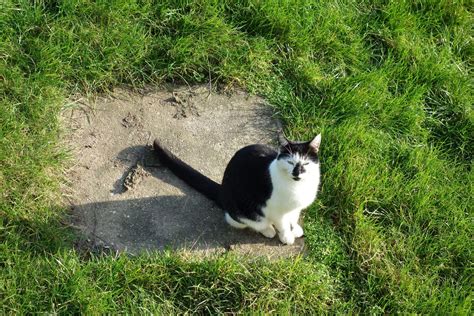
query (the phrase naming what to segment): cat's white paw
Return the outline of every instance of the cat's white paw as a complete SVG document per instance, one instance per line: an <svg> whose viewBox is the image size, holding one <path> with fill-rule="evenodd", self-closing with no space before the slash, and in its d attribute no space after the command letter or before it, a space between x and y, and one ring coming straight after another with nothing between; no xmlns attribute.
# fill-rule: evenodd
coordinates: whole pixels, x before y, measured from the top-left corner
<svg viewBox="0 0 474 316"><path fill-rule="evenodd" d="M276 233L276 232L273 226L268 226L268 227L260 231L261 234L268 238L272 238L275 237Z"/></svg>
<svg viewBox="0 0 474 316"><path fill-rule="evenodd" d="M292 231L288 230L281 233L279 233L279 238L281 242L288 245L292 245L294 243L295 239L295 238Z"/></svg>
<svg viewBox="0 0 474 316"><path fill-rule="evenodd" d="M292 232L295 238L299 238L303 236L304 234L303 228L299 225L297 224L293 227Z"/></svg>

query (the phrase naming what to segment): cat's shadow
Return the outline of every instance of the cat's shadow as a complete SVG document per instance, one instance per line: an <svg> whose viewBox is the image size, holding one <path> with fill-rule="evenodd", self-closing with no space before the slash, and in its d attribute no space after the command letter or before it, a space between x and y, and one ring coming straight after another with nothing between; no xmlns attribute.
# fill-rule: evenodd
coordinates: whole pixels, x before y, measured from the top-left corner
<svg viewBox="0 0 474 316"><path fill-rule="evenodd" d="M162 250L167 248L180 249L190 249L208 251L241 248L248 253L275 252L300 252L304 246L301 238L291 247L282 245L277 238L269 239L249 229L240 230L230 227L224 220L223 211L211 201L201 195L178 178L165 168L159 166L159 162L155 159L151 148L144 146L134 146L122 150L116 157L130 164L123 176L113 186L112 193L124 192L123 183L131 167L138 162L147 172L161 181L178 189L182 195L173 195L159 194L160 188L155 188L158 193L147 197L124 199L84 204L75 206L75 214L79 214L81 225L91 237L116 249L126 249L132 252L138 252L142 250ZM140 190L140 184L133 190Z"/></svg>

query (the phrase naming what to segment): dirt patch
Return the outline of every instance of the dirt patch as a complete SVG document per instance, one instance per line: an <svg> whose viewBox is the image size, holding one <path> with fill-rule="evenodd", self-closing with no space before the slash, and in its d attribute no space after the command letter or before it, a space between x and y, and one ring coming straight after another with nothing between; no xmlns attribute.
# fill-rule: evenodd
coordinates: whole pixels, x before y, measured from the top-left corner
<svg viewBox="0 0 474 316"><path fill-rule="evenodd" d="M173 117L177 119L182 119L188 117L189 115L200 116L199 112L197 108L194 104L192 99L195 94L191 92L185 93L181 93L174 91L171 98L167 100L175 107L176 111Z"/></svg>
<svg viewBox="0 0 474 316"><path fill-rule="evenodd" d="M302 238L293 246L282 246L277 238L270 240L250 230L236 230L225 223L223 213L216 205L185 184L160 164L151 147L152 141L157 138L178 156L215 181L220 182L226 164L236 151L246 145L257 143L274 143L278 127L270 109L261 98L250 96L242 91L235 91L232 95L210 94L206 86L191 87L182 87L148 91L141 94L119 89L109 95L97 98L94 103L75 100L75 106L63 112L63 123L67 131L66 141L71 148L76 162L69 172L70 186L66 191L73 214L72 224L79 228L94 246L104 246L136 253L143 250L161 250L169 247L202 254L228 251L273 257L289 256L300 253L304 247Z"/></svg>
<svg viewBox="0 0 474 316"><path fill-rule="evenodd" d="M132 167L126 175L125 178L123 185L125 190L129 190L133 189L137 186L142 182L144 178L150 175L141 165L137 165Z"/></svg>
<svg viewBox="0 0 474 316"><path fill-rule="evenodd" d="M143 115L138 116L129 112L122 120L122 125L126 128L143 128L143 126L141 122L141 118ZM140 109L140 112L143 113L143 109Z"/></svg>

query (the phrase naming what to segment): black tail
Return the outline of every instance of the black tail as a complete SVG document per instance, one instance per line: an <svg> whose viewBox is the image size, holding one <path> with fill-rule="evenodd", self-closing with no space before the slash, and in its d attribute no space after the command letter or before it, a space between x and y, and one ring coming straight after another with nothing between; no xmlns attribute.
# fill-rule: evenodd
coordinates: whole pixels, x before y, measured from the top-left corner
<svg viewBox="0 0 474 316"><path fill-rule="evenodd" d="M220 185L202 174L178 158L172 153L161 145L157 139L155 139L153 146L161 162L173 172L173 173L192 187L210 199L216 202L221 208L220 197Z"/></svg>

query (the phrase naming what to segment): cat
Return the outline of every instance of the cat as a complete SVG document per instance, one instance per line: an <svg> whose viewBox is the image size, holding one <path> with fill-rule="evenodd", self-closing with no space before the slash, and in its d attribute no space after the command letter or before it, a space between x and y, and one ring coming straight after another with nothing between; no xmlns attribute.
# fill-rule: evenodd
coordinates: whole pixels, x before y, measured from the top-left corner
<svg viewBox="0 0 474 316"><path fill-rule="evenodd" d="M228 163L223 176L222 184L217 183L200 173L178 158L156 140L154 142L154 149L163 165L170 169L173 173L199 192L217 203L225 212L225 220L233 227L241 229L248 227L259 232L266 237L273 238L277 233L281 242L288 245L294 244L295 238L303 237L304 232L298 222L301 211L309 206L316 198L320 180L319 151L321 140L321 133L309 142L290 141L284 135L280 136L280 149L275 150L268 146L259 144L247 146L237 151Z"/></svg>

